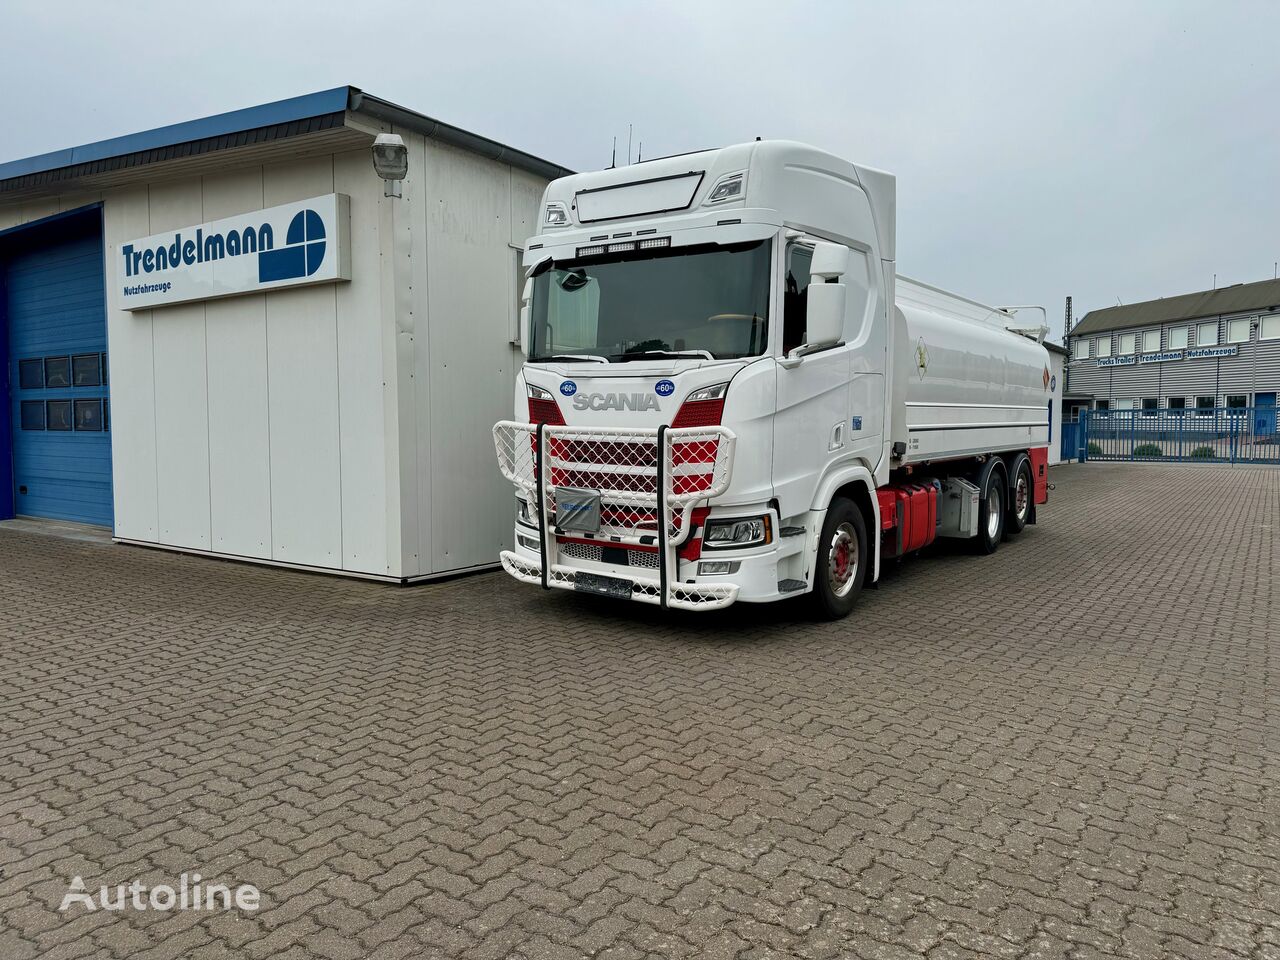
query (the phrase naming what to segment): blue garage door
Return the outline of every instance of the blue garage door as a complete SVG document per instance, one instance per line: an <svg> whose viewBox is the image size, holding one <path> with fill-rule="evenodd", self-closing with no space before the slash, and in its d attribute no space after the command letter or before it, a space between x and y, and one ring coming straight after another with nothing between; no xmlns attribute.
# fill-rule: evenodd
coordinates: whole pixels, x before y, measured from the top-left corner
<svg viewBox="0 0 1280 960"><path fill-rule="evenodd" d="M108 526L112 523L110 416L106 363L105 298L100 214L96 211L8 235L0 252L7 333L12 454L13 509L17 515L69 520Z"/></svg>

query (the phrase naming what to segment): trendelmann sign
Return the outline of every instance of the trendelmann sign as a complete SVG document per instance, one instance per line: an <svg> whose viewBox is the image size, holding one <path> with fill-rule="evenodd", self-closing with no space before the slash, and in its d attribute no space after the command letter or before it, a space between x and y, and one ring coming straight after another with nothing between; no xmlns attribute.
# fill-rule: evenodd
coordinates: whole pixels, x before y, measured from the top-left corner
<svg viewBox="0 0 1280 960"><path fill-rule="evenodd" d="M169 231L121 244L118 249L116 279L120 308L130 310L350 279L349 234L349 196L337 193Z"/></svg>
<svg viewBox="0 0 1280 960"><path fill-rule="evenodd" d="M1138 364L1159 363L1182 360L1234 356L1238 355L1238 347L1232 346L1202 347L1152 354L1144 354L1140 356L1128 355L1119 357L1101 358L1097 360L1097 367L1125 366Z"/></svg>

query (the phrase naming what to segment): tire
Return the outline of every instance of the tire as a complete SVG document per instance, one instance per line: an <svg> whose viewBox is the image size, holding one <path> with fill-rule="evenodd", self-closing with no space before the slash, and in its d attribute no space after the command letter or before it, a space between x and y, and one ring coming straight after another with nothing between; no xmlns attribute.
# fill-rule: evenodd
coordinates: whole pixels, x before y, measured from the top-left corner
<svg viewBox="0 0 1280 960"><path fill-rule="evenodd" d="M1022 456L1015 463L1013 470L1013 479L1009 486L1009 492L1005 525L1006 535L1015 535L1021 533L1030 519L1034 494L1033 480L1029 458Z"/></svg>
<svg viewBox="0 0 1280 960"><path fill-rule="evenodd" d="M810 605L815 617L824 620L835 620L845 617L855 606L865 581L867 567L872 561L869 551L864 517L858 507L851 500L841 497L833 500L827 512L819 541L814 574L814 587L810 594Z"/></svg>
<svg viewBox="0 0 1280 960"><path fill-rule="evenodd" d="M978 534L976 538L976 546L977 552L988 555L994 553L1003 539L1007 515L1008 487L1003 466L999 464L990 470L979 504Z"/></svg>

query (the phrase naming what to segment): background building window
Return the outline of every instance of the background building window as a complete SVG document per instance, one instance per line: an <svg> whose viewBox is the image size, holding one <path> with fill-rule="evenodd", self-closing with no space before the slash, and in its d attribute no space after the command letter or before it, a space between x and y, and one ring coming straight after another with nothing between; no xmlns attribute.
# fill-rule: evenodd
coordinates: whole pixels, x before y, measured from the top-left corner
<svg viewBox="0 0 1280 960"><path fill-rule="evenodd" d="M1226 407L1233 410L1245 409L1248 405L1248 399L1247 395L1228 395L1226 398Z"/></svg>
<svg viewBox="0 0 1280 960"><path fill-rule="evenodd" d="M1142 332L1142 353L1158 353L1160 350L1160 330L1150 330Z"/></svg>
<svg viewBox="0 0 1280 960"><path fill-rule="evenodd" d="M1265 315L1261 320L1260 333L1260 339L1268 340L1273 339L1280 339L1280 314Z"/></svg>
<svg viewBox="0 0 1280 960"><path fill-rule="evenodd" d="M1077 338L1072 345L1072 359L1086 359L1089 355L1089 344L1087 340Z"/></svg>
<svg viewBox="0 0 1280 960"><path fill-rule="evenodd" d="M1136 333L1120 334L1119 341L1118 352L1122 355L1134 354L1136 350Z"/></svg>
<svg viewBox="0 0 1280 960"><path fill-rule="evenodd" d="M1112 405L1112 409L1119 411L1129 411L1133 409L1134 401L1131 399L1115 399Z"/></svg>
<svg viewBox="0 0 1280 960"><path fill-rule="evenodd" d="M1238 318L1228 321L1227 328L1227 343L1242 343L1250 341L1250 318Z"/></svg>
<svg viewBox="0 0 1280 960"><path fill-rule="evenodd" d="M1109 336L1098 338L1096 345L1096 356L1100 358L1105 357L1110 357L1112 354L1112 338Z"/></svg>
<svg viewBox="0 0 1280 960"><path fill-rule="evenodd" d="M1141 402L1141 408L1145 415L1154 415L1159 407L1159 403L1158 398L1143 398Z"/></svg>
<svg viewBox="0 0 1280 960"><path fill-rule="evenodd" d="M1176 415L1180 415L1186 408L1186 397L1171 397L1167 399L1167 408Z"/></svg>
<svg viewBox="0 0 1280 960"><path fill-rule="evenodd" d="M1188 348L1188 327L1184 326L1170 328L1168 341L1170 350L1181 350Z"/></svg>
<svg viewBox="0 0 1280 960"><path fill-rule="evenodd" d="M1198 324L1197 331L1197 346L1202 347L1215 346L1218 342L1218 324L1216 322Z"/></svg>
<svg viewBox="0 0 1280 960"><path fill-rule="evenodd" d="M1095 409L1099 411L1108 411L1110 408L1110 401L1106 399L1100 399L1095 401Z"/></svg>
<svg viewBox="0 0 1280 960"><path fill-rule="evenodd" d="M1196 409L1199 411L1212 411L1216 405L1216 398L1212 396L1196 396Z"/></svg>

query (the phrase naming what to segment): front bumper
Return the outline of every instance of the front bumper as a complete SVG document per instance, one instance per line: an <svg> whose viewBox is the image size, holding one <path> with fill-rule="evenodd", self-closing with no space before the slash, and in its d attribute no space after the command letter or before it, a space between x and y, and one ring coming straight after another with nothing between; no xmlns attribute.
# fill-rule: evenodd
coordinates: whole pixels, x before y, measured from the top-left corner
<svg viewBox="0 0 1280 960"><path fill-rule="evenodd" d="M711 583L693 584L674 582L668 584L667 607L699 611L721 609L729 606L737 600L740 588L735 583ZM503 551L500 555L503 569L517 580L536 585L542 585L542 572L540 560L523 556L514 551ZM628 573L618 579L628 579L632 584L631 600L640 602L661 605L661 582L655 578L639 577ZM559 564L552 564L548 572L547 587L575 591L577 574L593 572Z"/></svg>

